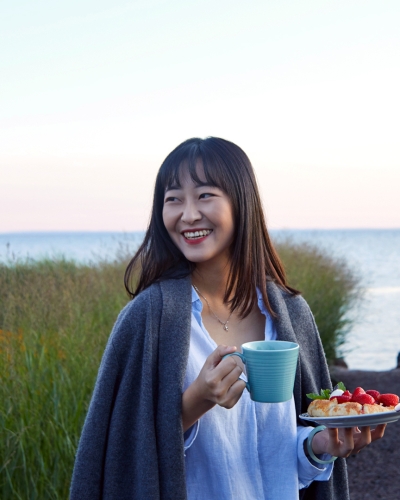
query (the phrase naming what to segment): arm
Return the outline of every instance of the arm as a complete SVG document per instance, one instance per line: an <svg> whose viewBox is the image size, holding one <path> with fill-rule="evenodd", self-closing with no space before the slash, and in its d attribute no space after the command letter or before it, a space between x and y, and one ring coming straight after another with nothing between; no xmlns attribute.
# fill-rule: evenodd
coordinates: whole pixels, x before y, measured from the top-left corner
<svg viewBox="0 0 400 500"><path fill-rule="evenodd" d="M132 488L130 484L135 484L136 498L158 498L159 492L158 468L156 450L156 436L154 430L153 394L154 384L144 387L142 376L149 380L154 367L154 358L148 355L145 363L141 362L145 354L144 343L150 338L155 342L148 329L147 314L151 312L152 322L157 322L157 310L153 311L148 307L150 292L142 294L128 304L119 315L108 341L101 363L95 386L77 450L70 495L70 500L99 500L103 498L125 498ZM143 470L148 474L143 476ZM146 453L142 454L145 446Z"/></svg>
<svg viewBox="0 0 400 500"><path fill-rule="evenodd" d="M324 464L320 464L316 462L309 456L306 444L309 435L314 428L310 426L297 426L297 457L298 469L299 489L308 488L313 481L324 482L329 480L332 474L334 466L334 462ZM320 455L321 460L328 460L332 458L331 455Z"/></svg>
<svg viewBox="0 0 400 500"><path fill-rule="evenodd" d="M207 359L197 379L187 388L182 397L182 420L184 432L188 429L203 415L217 404L226 408L232 408L240 398L245 387L245 382L239 379L242 369L236 360L236 356L222 360L222 356L236 351L236 347L220 345Z"/></svg>
<svg viewBox="0 0 400 500"><path fill-rule="evenodd" d="M102 494L104 467L103 463L107 445L108 429L112 411L113 394L115 389L118 369L118 364L112 343L109 341L101 363L97 380L78 446L72 480L70 495L71 500L81 500L86 499L91 500L100 499Z"/></svg>

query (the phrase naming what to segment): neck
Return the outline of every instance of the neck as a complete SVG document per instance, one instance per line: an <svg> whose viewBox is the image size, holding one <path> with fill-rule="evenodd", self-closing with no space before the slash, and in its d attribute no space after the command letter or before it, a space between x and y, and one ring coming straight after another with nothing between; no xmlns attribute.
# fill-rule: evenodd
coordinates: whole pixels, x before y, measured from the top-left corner
<svg viewBox="0 0 400 500"><path fill-rule="evenodd" d="M192 283L197 286L201 293L214 300L223 301L228 281L230 265L227 263L223 265L219 264L214 265L207 263L201 264L200 262L196 267L192 274Z"/></svg>

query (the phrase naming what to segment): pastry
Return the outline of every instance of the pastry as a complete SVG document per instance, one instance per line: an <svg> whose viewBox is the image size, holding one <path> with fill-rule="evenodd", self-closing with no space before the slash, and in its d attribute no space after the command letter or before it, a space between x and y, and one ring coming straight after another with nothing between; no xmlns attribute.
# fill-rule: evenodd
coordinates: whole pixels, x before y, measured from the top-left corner
<svg viewBox="0 0 400 500"><path fill-rule="evenodd" d="M321 390L320 394L307 394L308 398L313 400L310 404L307 411L309 416L316 417L352 416L357 415L395 411L396 407L399 403L399 396L392 394L381 394L377 391L373 390L364 391L361 387L357 387L352 394L346 389L343 383L339 383L337 387L334 391L327 390Z"/></svg>

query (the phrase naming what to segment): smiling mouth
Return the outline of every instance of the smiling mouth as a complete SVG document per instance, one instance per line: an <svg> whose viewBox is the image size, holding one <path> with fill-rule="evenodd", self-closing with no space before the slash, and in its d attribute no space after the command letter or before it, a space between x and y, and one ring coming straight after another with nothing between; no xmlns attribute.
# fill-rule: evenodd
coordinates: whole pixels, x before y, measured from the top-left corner
<svg viewBox="0 0 400 500"><path fill-rule="evenodd" d="M212 231L213 230L199 230L201 231L188 232L184 232L183 234L186 239L195 240L195 239L204 238L204 237L209 235Z"/></svg>

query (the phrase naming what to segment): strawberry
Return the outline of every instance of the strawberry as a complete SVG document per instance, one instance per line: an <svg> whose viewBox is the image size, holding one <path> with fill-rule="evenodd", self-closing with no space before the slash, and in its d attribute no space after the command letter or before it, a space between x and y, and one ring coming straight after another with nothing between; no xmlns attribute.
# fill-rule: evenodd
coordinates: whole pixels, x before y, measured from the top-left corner
<svg viewBox="0 0 400 500"><path fill-rule="evenodd" d="M349 390L347 390L341 395L344 396L350 396L351 399L352 395Z"/></svg>
<svg viewBox="0 0 400 500"><path fill-rule="evenodd" d="M378 401L380 403L384 406L396 406L399 402L399 396L398 396L394 394L380 394Z"/></svg>
<svg viewBox="0 0 400 500"><path fill-rule="evenodd" d="M353 397L358 396L360 394L365 394L365 392L363 388L359 387L357 387L353 392Z"/></svg>
<svg viewBox="0 0 400 500"><path fill-rule="evenodd" d="M372 396L375 400L376 401L377 401L380 395L380 393L378 391L374 390L367 390L366 393Z"/></svg>
<svg viewBox="0 0 400 500"><path fill-rule="evenodd" d="M365 393L359 393L356 395L355 396L353 392L353 395L351 399L352 402L356 402L362 405L365 404L374 404L375 402L374 398L370 395Z"/></svg>
<svg viewBox="0 0 400 500"><path fill-rule="evenodd" d="M346 403L351 401L351 396L345 396L344 394L340 396L336 396L332 399L337 399L338 404Z"/></svg>

